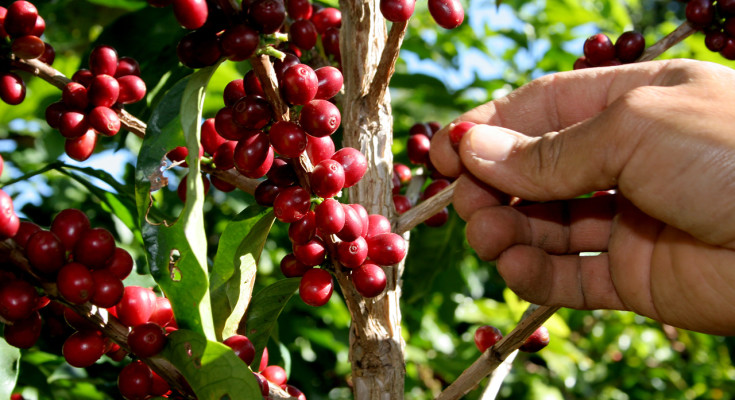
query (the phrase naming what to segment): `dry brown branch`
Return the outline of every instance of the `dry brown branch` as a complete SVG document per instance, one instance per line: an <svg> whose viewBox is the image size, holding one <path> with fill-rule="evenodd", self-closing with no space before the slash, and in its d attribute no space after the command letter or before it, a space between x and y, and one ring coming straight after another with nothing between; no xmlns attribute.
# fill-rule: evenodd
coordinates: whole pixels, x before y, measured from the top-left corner
<svg viewBox="0 0 735 400"><path fill-rule="evenodd" d="M648 47L636 62L650 61L656 58L662 54L667 50L697 31L686 21L669 34L652 45Z"/></svg>
<svg viewBox="0 0 735 400"><path fill-rule="evenodd" d="M440 211L451 203L454 190L456 186L456 181L430 198L420 203L400 216L397 220L395 232L401 234L410 230Z"/></svg>
<svg viewBox="0 0 735 400"><path fill-rule="evenodd" d="M371 104L378 104L383 98L395 69L395 64L398 58L403 39L408 25L408 21L403 22L397 22L393 23L387 37L385 46L382 51L380 60L373 80L368 91L368 102Z"/></svg>

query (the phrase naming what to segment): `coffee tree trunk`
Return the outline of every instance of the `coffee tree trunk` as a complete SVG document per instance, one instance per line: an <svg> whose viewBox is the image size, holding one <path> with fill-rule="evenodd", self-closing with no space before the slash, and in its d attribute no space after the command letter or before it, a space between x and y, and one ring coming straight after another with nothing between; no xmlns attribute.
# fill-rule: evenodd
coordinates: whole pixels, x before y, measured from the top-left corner
<svg viewBox="0 0 735 400"><path fill-rule="evenodd" d="M389 93L381 91L377 99L369 93L387 37L387 29L376 0L341 0L342 24L340 35L343 73L345 78L345 93L343 101L343 113L344 145L359 149L366 157L368 164L367 173L357 185L349 189L350 202L363 204L369 213L380 213L390 218L395 216L391 193L392 187L392 119ZM350 354L355 399L403 399L405 367L404 360L404 343L401 335L400 286L403 264L385 268L388 279L386 292L379 298L366 299L359 295L345 275L338 271L337 276L352 317L350 336Z"/></svg>

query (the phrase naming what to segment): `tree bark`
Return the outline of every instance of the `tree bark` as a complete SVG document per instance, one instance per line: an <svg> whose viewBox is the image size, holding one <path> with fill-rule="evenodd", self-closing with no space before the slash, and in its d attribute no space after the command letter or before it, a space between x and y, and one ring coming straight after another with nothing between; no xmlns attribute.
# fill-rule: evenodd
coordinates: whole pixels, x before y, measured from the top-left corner
<svg viewBox="0 0 735 400"><path fill-rule="evenodd" d="M387 89L377 102L369 101L368 92L375 76L387 36L387 30L377 0L341 0L342 24L340 32L340 42L345 89L342 123L344 131L344 145L359 149L367 158L368 170L360 182L349 190L350 203L361 203L369 213L379 213L393 220L395 215L391 192L392 188L392 119L389 94ZM355 400L374 399L394 400L403 398L405 373L404 349L405 345L401 335L400 286L403 263L384 268L388 279L386 291L377 298L366 299L356 292L348 276L337 269L337 278L352 316L352 324L350 332L350 355L354 396Z"/></svg>

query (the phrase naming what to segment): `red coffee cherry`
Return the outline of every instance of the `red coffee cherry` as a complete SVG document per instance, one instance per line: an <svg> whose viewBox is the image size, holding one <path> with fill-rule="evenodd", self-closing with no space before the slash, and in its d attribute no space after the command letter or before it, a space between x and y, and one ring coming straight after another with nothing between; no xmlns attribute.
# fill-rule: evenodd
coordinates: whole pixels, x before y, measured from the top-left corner
<svg viewBox="0 0 735 400"><path fill-rule="evenodd" d="M308 266L298 260L292 252L283 257L280 263L280 267L281 271L285 277L289 278L294 277L298 277L303 276L305 272L313 268L313 266Z"/></svg>
<svg viewBox="0 0 735 400"><path fill-rule="evenodd" d="M88 330L90 331L78 331L71 335L64 343L62 349L62 353L67 362L71 365L78 368L85 368L94 364L105 353L105 339L96 331Z"/></svg>
<svg viewBox="0 0 735 400"><path fill-rule="evenodd" d="M221 37L221 44L224 55L230 60L235 61L243 61L253 56L259 44L259 36L257 31L246 25L240 24L229 27L225 30Z"/></svg>
<svg viewBox="0 0 735 400"><path fill-rule="evenodd" d="M312 190L317 196L325 198L330 198L338 194L345 186L346 174L343 166L337 161L332 159L328 159L320 162L314 167L309 177L310 185Z"/></svg>
<svg viewBox="0 0 735 400"><path fill-rule="evenodd" d="M407 252L407 245L405 240L400 235L390 232L392 233L383 233L367 238L370 259L377 264L386 266L395 264L403 260Z"/></svg>
<svg viewBox="0 0 735 400"><path fill-rule="evenodd" d="M87 86L73 81L66 84L62 91L62 100L69 110L84 111L87 107L89 103Z"/></svg>
<svg viewBox="0 0 735 400"><path fill-rule="evenodd" d="M177 195L182 203L186 202L187 194L187 186L188 174L186 174L179 183L177 190ZM205 174L200 174L203 186L203 192L206 197L210 189L210 183Z"/></svg>
<svg viewBox="0 0 735 400"><path fill-rule="evenodd" d="M114 76L115 78L119 78L123 76L132 75L140 76L140 67L138 62L134 59L130 57L120 57L118 60L118 64Z"/></svg>
<svg viewBox="0 0 735 400"><path fill-rule="evenodd" d="M118 385L121 395L127 400L143 400L150 397L153 387L153 381L152 372L149 367L140 360L135 360L122 369L118 377Z"/></svg>
<svg viewBox="0 0 735 400"><path fill-rule="evenodd" d="M205 0L173 0L173 4L172 4L175 17L181 26L187 29L194 30L202 27L207 20L209 12L208 6Z"/></svg>
<svg viewBox="0 0 735 400"><path fill-rule="evenodd" d="M249 70L245 75L243 79L244 88L246 93L252 95L256 96L265 97L265 93L259 80L253 70Z"/></svg>
<svg viewBox="0 0 735 400"><path fill-rule="evenodd" d="M232 349L238 357L244 361L248 366L254 361L255 355L255 348L251 341L247 337L243 335L233 335L222 342Z"/></svg>
<svg viewBox="0 0 735 400"><path fill-rule="evenodd" d="M88 159L94 151L96 145L97 135L94 130L88 129L82 136L65 140L65 151L67 155L73 159L81 162Z"/></svg>
<svg viewBox="0 0 735 400"><path fill-rule="evenodd" d="M118 65L118 57L117 52L113 47L105 45L101 45L94 48L89 55L89 68L93 75L99 75L103 74L111 76L114 76Z"/></svg>
<svg viewBox="0 0 735 400"><path fill-rule="evenodd" d="M32 312L30 316L24 319L15 321L12 325L6 325L4 329L4 338L6 342L12 346L19 348L26 349L33 347L39 338L41 334L43 324L43 320L38 311Z"/></svg>
<svg viewBox="0 0 735 400"><path fill-rule="evenodd" d="M84 87L88 87L91 83L94 76L90 70L82 68L76 71L72 76L71 80L78 83L82 84Z"/></svg>
<svg viewBox="0 0 735 400"><path fill-rule="evenodd" d="M60 269L56 281L60 294L69 302L75 304L82 304L91 299L95 291L94 281L90 272L85 265L78 263L69 263Z"/></svg>
<svg viewBox="0 0 735 400"><path fill-rule="evenodd" d="M438 193L443 190L451 184L447 179L436 179L424 189L421 199L425 200L432 197Z"/></svg>
<svg viewBox="0 0 735 400"><path fill-rule="evenodd" d="M97 329L94 323L86 319L80 315L74 310L66 306L63 306L63 312L64 319L67 325L78 331L94 331Z"/></svg>
<svg viewBox="0 0 735 400"><path fill-rule="evenodd" d="M441 211L433 215L424 221L424 224L430 227L438 227L444 225L448 221L449 215L449 211L447 207L444 207Z"/></svg>
<svg viewBox="0 0 735 400"><path fill-rule="evenodd" d="M227 84L223 92L223 100L226 107L232 107L236 101L246 96L246 92L244 87L244 83L243 79L234 79Z"/></svg>
<svg viewBox="0 0 735 400"><path fill-rule="evenodd" d="M429 0L428 3L429 12L438 25L446 29L453 29L461 25L464 19L464 11L461 4L458 0Z"/></svg>
<svg viewBox="0 0 735 400"><path fill-rule="evenodd" d="M313 9L310 0L287 0L285 4L288 16L293 20L309 19L311 17Z"/></svg>
<svg viewBox="0 0 735 400"><path fill-rule="evenodd" d="M120 104L129 104L137 102L144 98L147 90L145 83L138 75L126 75L121 77L117 78L119 85L119 95L117 101Z"/></svg>
<svg viewBox="0 0 735 400"><path fill-rule="evenodd" d="M685 13L686 19L694 26L698 28L703 28L709 26L713 21L715 17L715 8L713 2L710 0L691 0L686 4Z"/></svg>
<svg viewBox="0 0 735 400"><path fill-rule="evenodd" d="M249 7L250 18L255 24L261 33L266 34L276 33L281 27L285 21L286 15L286 11L284 3L282 0L255 0Z"/></svg>
<svg viewBox="0 0 735 400"><path fill-rule="evenodd" d="M306 148L307 142L307 134L300 126L294 123L285 121L278 121L272 125L268 135L272 146L276 152L285 157L292 158L296 158L300 156Z"/></svg>
<svg viewBox="0 0 735 400"><path fill-rule="evenodd" d="M315 215L316 225L321 231L327 234L335 234L342 230L345 224L345 212L342 204L335 200L330 198L325 200L320 204L316 206L314 211Z"/></svg>
<svg viewBox="0 0 735 400"><path fill-rule="evenodd" d="M270 122L273 116L273 112L269 103L262 97L252 95L248 95L236 102L233 108L233 113L234 121L239 125L248 129L262 129Z"/></svg>
<svg viewBox="0 0 735 400"><path fill-rule="evenodd" d="M341 27L341 12L339 9L331 7L327 7L318 11L312 15L310 19L315 26L318 32L321 34L325 33L329 28L337 28Z"/></svg>
<svg viewBox="0 0 735 400"><path fill-rule="evenodd" d="M369 220L368 227L368 231L364 238L368 239L373 236L383 233L387 233L391 232L391 226L390 222L387 217L379 214L370 214L368 218Z"/></svg>
<svg viewBox="0 0 735 400"><path fill-rule="evenodd" d="M81 137L87 133L90 127L85 113L81 111L66 111L60 117L58 129L62 136L68 139L75 139Z"/></svg>
<svg viewBox="0 0 735 400"><path fill-rule="evenodd" d="M344 187L348 188L356 184L364 175L367 169L367 162L365 157L359 150L349 147L344 147L333 154L332 159L337 161L343 166L345 173L345 182Z"/></svg>
<svg viewBox="0 0 735 400"><path fill-rule="evenodd" d="M39 37L44 33L46 26L45 20L39 15L38 15L36 19L33 31L32 30L31 35L38 37Z"/></svg>
<svg viewBox="0 0 735 400"><path fill-rule="evenodd" d="M234 155L237 144L237 141L226 141L220 145L220 147L213 153L213 160L217 169L228 170L235 167Z"/></svg>
<svg viewBox="0 0 735 400"><path fill-rule="evenodd" d="M218 62L222 55L219 36L214 31L207 29L199 29L184 36L179 42L177 46L177 55L180 61L186 66L190 68L200 68L213 65Z"/></svg>
<svg viewBox="0 0 735 400"><path fill-rule="evenodd" d="M345 212L345 223L343 229L338 232L337 236L340 240L349 242L353 241L362 236L365 231L362 218L356 209L348 205L342 205Z"/></svg>
<svg viewBox="0 0 735 400"><path fill-rule="evenodd" d="M306 151L312 165L316 165L320 162L331 157L335 151L335 145L330 136L320 137L307 136L307 144Z"/></svg>
<svg viewBox="0 0 735 400"><path fill-rule="evenodd" d="M400 182L404 185L409 183L412 177L412 173L410 168L404 164L398 163L393 163L393 174L398 177Z"/></svg>
<svg viewBox="0 0 735 400"><path fill-rule="evenodd" d="M90 300L91 303L101 308L109 308L115 306L122 298L124 291L124 284L114 273L107 269L101 269L90 272L94 283L94 293Z"/></svg>
<svg viewBox="0 0 735 400"><path fill-rule="evenodd" d="M293 185L297 183L297 176L292 165L282 158L276 158L271 168L266 175L267 179L269 179L279 186L283 186L285 187Z"/></svg>
<svg viewBox="0 0 735 400"><path fill-rule="evenodd" d="M340 70L331 66L325 66L315 70L318 80L318 89L314 99L328 100L335 96L341 89L343 85L343 76Z"/></svg>
<svg viewBox="0 0 735 400"><path fill-rule="evenodd" d="M34 311L39 297L34 287L29 283L23 280L18 279L7 282L4 282L0 288L0 316L9 321L19 321L30 317Z"/></svg>
<svg viewBox="0 0 735 400"><path fill-rule="evenodd" d="M124 324L128 326L136 326L148 322L156 307L155 293L150 289L138 286L126 286L122 298L116 307L118 319Z"/></svg>
<svg viewBox="0 0 735 400"><path fill-rule="evenodd" d="M316 29L312 22L307 19L299 19L292 23L289 29L289 35L290 41L301 49L308 50L312 49L316 44L318 36Z"/></svg>
<svg viewBox="0 0 735 400"><path fill-rule="evenodd" d="M282 367L275 365L271 365L262 370L261 373L267 380L277 385L278 386L282 386L286 384L287 380L287 376L285 371Z"/></svg>
<svg viewBox="0 0 735 400"><path fill-rule="evenodd" d="M538 352L549 344L550 340L549 332L546 327L542 326L534 331L524 343L524 344L520 346L519 350L526 352Z"/></svg>
<svg viewBox="0 0 735 400"><path fill-rule="evenodd" d="M487 349L491 347L501 340L503 336L499 329L495 327L489 325L485 325L480 327L475 331L474 338L475 343L480 352L484 353Z"/></svg>
<svg viewBox="0 0 735 400"><path fill-rule="evenodd" d="M297 64L288 68L283 74L281 81L281 89L285 100L290 103L296 105L303 105L308 103L315 97L318 87L318 79L313 69L305 64Z"/></svg>
<svg viewBox="0 0 735 400"><path fill-rule="evenodd" d="M35 6L30 2L22 0L12 2L8 7L3 26L6 33L12 37L17 37L32 34L35 28L38 12Z"/></svg>
<svg viewBox="0 0 735 400"><path fill-rule="evenodd" d="M154 396L163 396L167 394L170 390L170 384L153 371L151 371L153 380L152 383L152 388L150 393Z"/></svg>
<svg viewBox="0 0 735 400"><path fill-rule="evenodd" d="M273 205L276 197L284 188L275 184L275 183L267 179L258 184L256 188L253 195L255 200L257 204L268 207Z"/></svg>
<svg viewBox="0 0 735 400"><path fill-rule="evenodd" d="M201 146L206 153L213 155L220 145L228 141L217 132L215 118L208 118L201 124ZM224 92L228 92L226 88Z"/></svg>
<svg viewBox="0 0 735 400"><path fill-rule="evenodd" d="M367 236L368 232L369 222L369 216L366 209L362 205L358 204L349 204L348 206L355 210L360 221L362 226L362 229L359 236L363 237Z"/></svg>
<svg viewBox="0 0 735 400"><path fill-rule="evenodd" d="M341 115L338 108L333 104L326 100L321 100L317 99L308 102L302 109L300 116L299 123L309 135L316 137L322 137L331 135L338 129L341 123Z"/></svg>
<svg viewBox="0 0 735 400"><path fill-rule="evenodd" d="M31 235L41 230L41 227L31 222L26 221L22 221L19 223L19 227L13 239L20 247L25 248ZM0 205L2 204L2 200L0 199ZM0 198L1 198L2 194L0 192Z"/></svg>
<svg viewBox="0 0 735 400"><path fill-rule="evenodd" d="M413 13L415 6L415 0L380 0L380 10L384 18L392 22L407 22Z"/></svg>
<svg viewBox="0 0 735 400"><path fill-rule="evenodd" d="M645 49L645 39L641 33L633 31L627 31L620 35L616 41L615 46L616 57L623 63L628 63L633 62L640 57Z"/></svg>
<svg viewBox="0 0 735 400"><path fill-rule="evenodd" d="M416 134L409 137L407 141L407 147L406 149L408 157L411 163L419 165L427 163L429 159L430 141L428 136L421 134Z"/></svg>
<svg viewBox="0 0 735 400"><path fill-rule="evenodd" d="M276 197L273 205L276 218L283 222L289 223L294 222L302 218L309 211L310 205L310 197L307 191L300 187L294 186L282 190Z"/></svg>
<svg viewBox="0 0 735 400"><path fill-rule="evenodd" d="M324 260L327 253L324 243L320 238L316 237L304 244L293 244L293 253L297 260L308 266L315 266L321 264Z"/></svg>
<svg viewBox="0 0 735 400"><path fill-rule="evenodd" d="M379 266L373 263L367 262L354 269L351 277L356 290L364 297L371 298L377 296L383 292L387 283L387 278L383 269Z"/></svg>
<svg viewBox="0 0 735 400"><path fill-rule="evenodd" d="M613 60L615 57L615 48L608 36L602 33L598 33L586 39L583 49L587 62L593 66L599 66L604 63Z"/></svg>
<svg viewBox="0 0 735 400"><path fill-rule="evenodd" d="M101 74L95 76L90 85L87 93L90 103L95 106L112 107L117 102L120 92L120 85L117 79L110 75Z"/></svg>
<svg viewBox="0 0 735 400"><path fill-rule="evenodd" d="M39 58L40 61L48 65L52 65L55 59L55 51L53 46L48 43L44 43L44 52Z"/></svg>
<svg viewBox="0 0 735 400"><path fill-rule="evenodd" d="M8 194L0 189L0 239L4 240L4 239L15 236L20 228L20 221L14 210L12 199Z"/></svg>
<svg viewBox="0 0 735 400"><path fill-rule="evenodd" d="M113 136L117 134L121 127L121 121L116 111L108 107L102 106L93 108L88 114L87 117L89 125L98 132L106 136Z"/></svg>
<svg viewBox="0 0 735 400"><path fill-rule="evenodd" d="M170 302L168 298L164 297L156 297L155 301L156 305L154 312L150 315L149 321L157 324L163 327L169 326L172 324L176 324L172 307Z"/></svg>
<svg viewBox="0 0 735 400"><path fill-rule="evenodd" d="M10 72L0 73L0 98L6 103L10 105L18 105L24 100L26 93L26 87L24 82L21 77L14 73Z"/></svg>
<svg viewBox="0 0 735 400"><path fill-rule="evenodd" d="M252 135L252 131L241 126L235 122L234 113L234 109L231 107L224 107L219 110L215 116L214 121L216 131L220 134L221 137L227 140L242 140Z"/></svg>
<svg viewBox="0 0 735 400"><path fill-rule="evenodd" d="M166 343L166 337L163 329L157 323L148 322L133 327L128 335L128 343L132 352L140 358L147 358L156 355L162 351Z"/></svg>
<svg viewBox="0 0 735 400"><path fill-rule="evenodd" d="M359 237L353 241L340 241L337 245L337 259L345 268L356 268L364 263L368 254L368 248L367 243L363 237Z"/></svg>
<svg viewBox="0 0 735 400"><path fill-rule="evenodd" d="M104 269L108 270L111 272L121 280L124 280L131 272L133 268L133 260L131 255L124 249L116 247L112 256L108 259Z"/></svg>
<svg viewBox="0 0 735 400"><path fill-rule="evenodd" d="M396 211L399 215L404 213L409 210L412 206L410 201L408 197L404 195L398 194L394 194L393 197L394 206Z"/></svg>
<svg viewBox="0 0 735 400"><path fill-rule="evenodd" d="M328 28L322 35L322 43L326 54L332 56L337 63L341 63L341 51L339 43L339 28Z"/></svg>
<svg viewBox="0 0 735 400"><path fill-rule="evenodd" d="M65 264L65 252L63 244L55 234L49 231L43 230L37 232L30 237L26 246L26 255L31 265L42 274L47 275L51 275L55 273Z"/></svg>
<svg viewBox="0 0 735 400"><path fill-rule="evenodd" d="M327 303L333 292L333 283L331 275L325 270L318 268L312 268L303 275L299 288L299 294L304 303L313 306L321 306Z"/></svg>
<svg viewBox="0 0 735 400"><path fill-rule="evenodd" d="M39 37L32 35L27 35L25 36L18 37L12 41L11 50L16 56L22 59L35 59L39 58L44 54L45 48L45 44Z"/></svg>
<svg viewBox="0 0 735 400"><path fill-rule="evenodd" d="M705 45L710 51L717 52L721 51L725 46L728 36L727 34L719 30L711 30L706 33L705 38Z"/></svg>
<svg viewBox="0 0 735 400"><path fill-rule="evenodd" d="M459 146L460 141L466 132L476 125L475 123L468 121L462 121L455 124L450 128L449 133L450 142L455 148Z"/></svg>
<svg viewBox="0 0 735 400"><path fill-rule="evenodd" d="M114 238L110 232L103 228L91 228L83 233L75 245L74 250L74 260L83 264L92 269L104 268L109 258L113 256L116 247Z"/></svg>
<svg viewBox="0 0 735 400"><path fill-rule="evenodd" d="M304 217L290 224L288 230L288 236L292 243L297 244L303 244L314 238L316 231L317 225L315 212L310 210L305 213Z"/></svg>
<svg viewBox="0 0 735 400"><path fill-rule="evenodd" d="M91 228L90 222L85 213L77 209L65 209L58 213L53 220L50 229L59 239L62 243L67 251L72 251L76 243L83 233Z"/></svg>

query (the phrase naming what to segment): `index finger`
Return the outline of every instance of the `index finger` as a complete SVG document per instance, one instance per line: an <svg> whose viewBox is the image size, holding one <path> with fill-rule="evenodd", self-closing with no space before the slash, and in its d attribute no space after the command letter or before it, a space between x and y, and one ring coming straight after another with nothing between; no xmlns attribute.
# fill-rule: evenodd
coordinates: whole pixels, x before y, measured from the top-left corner
<svg viewBox="0 0 735 400"><path fill-rule="evenodd" d="M531 136L539 136L549 132L561 130L599 114L611 103L628 91L637 87L652 85L670 85L674 82L662 72L670 65L672 61L656 61L624 65L616 67L591 68L552 74L539 78L501 98L484 104L465 113L453 122L466 121L503 127ZM435 134L432 140L430 153L431 161L444 176L457 176L462 170L459 159L448 138L450 124Z"/></svg>

